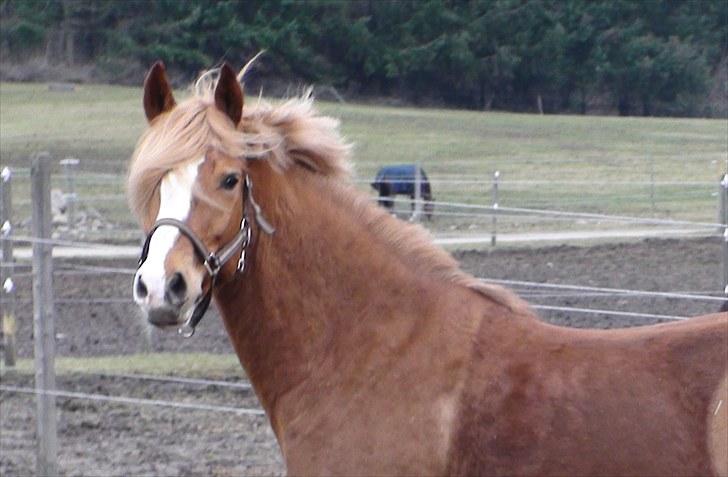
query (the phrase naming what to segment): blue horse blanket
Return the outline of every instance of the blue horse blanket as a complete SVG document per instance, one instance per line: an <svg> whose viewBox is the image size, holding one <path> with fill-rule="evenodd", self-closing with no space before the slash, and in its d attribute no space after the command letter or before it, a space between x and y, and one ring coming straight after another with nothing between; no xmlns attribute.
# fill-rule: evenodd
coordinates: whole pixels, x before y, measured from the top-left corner
<svg viewBox="0 0 728 477"><path fill-rule="evenodd" d="M413 164L402 164L398 165L385 166L379 169L373 183L371 185L375 190L380 191L380 184L385 183L391 187L390 194L414 195L417 165ZM423 169L420 167L421 192L430 191L429 182Z"/></svg>

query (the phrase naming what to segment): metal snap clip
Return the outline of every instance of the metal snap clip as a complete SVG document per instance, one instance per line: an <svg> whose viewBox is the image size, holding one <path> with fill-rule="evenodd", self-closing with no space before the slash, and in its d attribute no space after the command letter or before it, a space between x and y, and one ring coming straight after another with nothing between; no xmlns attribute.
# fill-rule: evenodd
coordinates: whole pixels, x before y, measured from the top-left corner
<svg viewBox="0 0 728 477"><path fill-rule="evenodd" d="M186 322L186 323L179 327L178 330L178 334L180 335L184 338L190 338L194 335L195 331L195 328L188 323L190 322Z"/></svg>
<svg viewBox="0 0 728 477"><path fill-rule="evenodd" d="M244 248L241 252L241 255L237 263L237 272L239 273L243 273L245 269L245 259L246 255L245 250Z"/></svg>

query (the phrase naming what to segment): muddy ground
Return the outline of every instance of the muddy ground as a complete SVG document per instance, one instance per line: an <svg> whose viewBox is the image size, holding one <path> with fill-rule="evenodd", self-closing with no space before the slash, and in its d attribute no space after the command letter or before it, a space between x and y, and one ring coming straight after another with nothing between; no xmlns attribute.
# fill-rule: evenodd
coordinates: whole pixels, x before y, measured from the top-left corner
<svg viewBox="0 0 728 477"><path fill-rule="evenodd" d="M127 405L59 398L59 468L63 475L273 475L285 472L280 455L265 417L233 415L229 413ZM566 246L526 249L500 249L490 252L456 252L464 268L478 277L645 290L715 293L723 287L719 238L688 240L648 240L635 243L597 245L589 247ZM90 356L135 353L146 349L145 328L129 298L131 277L128 273L100 274L66 272L55 275L57 350L58 356ZM203 387L106 376L74 375L59 377L58 388L69 391L256 408L256 398L250 391L216 386ZM518 288L524 298L535 304L617 310L664 315L689 316L716 311L720 304L667 298L610 296ZM34 473L34 397L3 391L0 396L0 475L30 475ZM151 346L158 351L178 351L191 350L218 353L232 352L217 313L207 315L192 340L183 340L171 333L153 333ZM608 328L649 324L662 320L620 316L593 315L559 311L538 311L545 320L569 326ZM32 356L32 312L30 302L30 277L18 276L19 353L24 357ZM95 262L68 261L56 263L57 270L89 266L134 268L134 260ZM32 386L32 376L4 374L2 384L8 386Z"/></svg>

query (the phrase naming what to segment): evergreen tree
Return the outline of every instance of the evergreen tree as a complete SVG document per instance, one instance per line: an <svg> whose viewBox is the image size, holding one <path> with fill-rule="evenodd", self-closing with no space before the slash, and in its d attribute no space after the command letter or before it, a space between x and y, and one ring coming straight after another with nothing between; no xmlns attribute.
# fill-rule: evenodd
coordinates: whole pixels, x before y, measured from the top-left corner
<svg viewBox="0 0 728 477"><path fill-rule="evenodd" d="M31 57L42 57L49 64L95 64L98 71L114 81L138 81L141 74L154 60L163 59L177 77L193 78L201 70L226 60L240 65L262 49L269 50L256 74L264 78L276 78L284 82L323 83L342 88L349 94L396 95L415 102L438 102L467 108L587 112L593 98L608 99L619 114L707 114L712 110L706 99L717 68L728 61L728 2L721 0L354 0L344 2L276 0L1 0L0 5L0 50L3 62L21 62Z"/></svg>

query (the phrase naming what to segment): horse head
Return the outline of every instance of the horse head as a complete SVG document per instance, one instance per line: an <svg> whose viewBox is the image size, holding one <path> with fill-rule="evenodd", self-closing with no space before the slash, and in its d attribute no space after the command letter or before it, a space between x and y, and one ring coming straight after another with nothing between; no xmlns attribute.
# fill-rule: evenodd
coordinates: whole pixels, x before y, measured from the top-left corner
<svg viewBox="0 0 728 477"><path fill-rule="evenodd" d="M253 185L250 177L244 135L238 131L243 105L243 92L234 72L227 63L221 67L207 97L203 94L177 105L168 82L163 64L159 61L151 69L146 78L144 88L144 109L150 126L137 145L130 171L130 202L139 217L147 236L133 284L134 299L146 314L149 322L157 327L179 327L182 334L191 335L210 302L213 288L244 273L246 249L251 245L253 227L259 227L271 234L273 230L264 219L253 197Z"/></svg>

